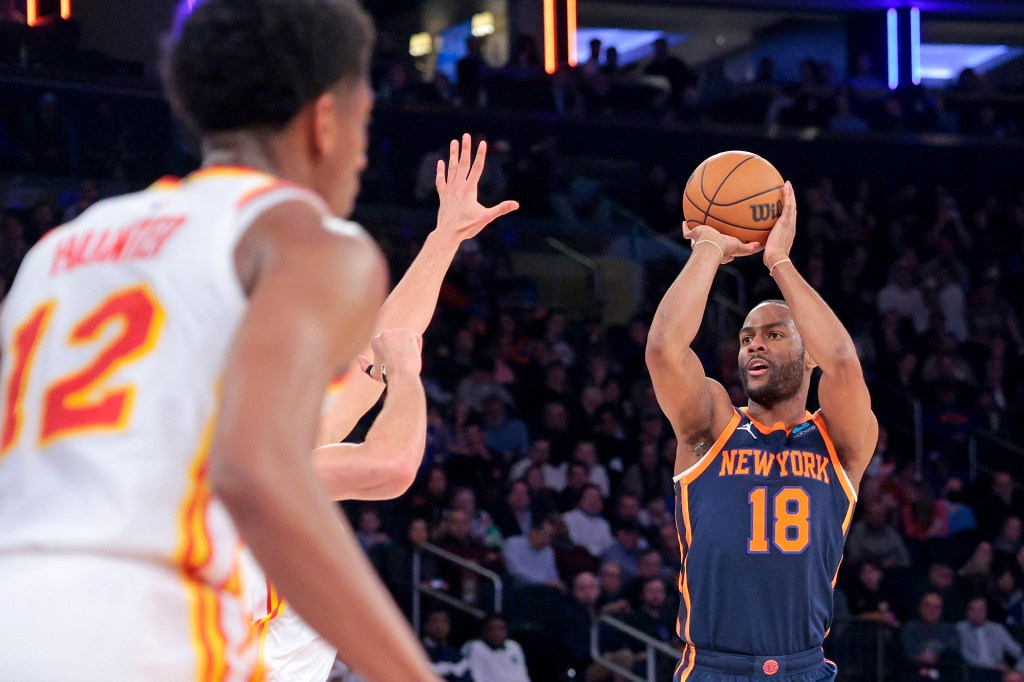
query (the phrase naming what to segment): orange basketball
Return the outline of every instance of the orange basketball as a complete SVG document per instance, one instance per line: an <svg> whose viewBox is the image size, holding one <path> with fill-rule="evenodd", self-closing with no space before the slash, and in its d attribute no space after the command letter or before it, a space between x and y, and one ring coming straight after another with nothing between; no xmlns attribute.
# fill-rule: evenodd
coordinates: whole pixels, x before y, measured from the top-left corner
<svg viewBox="0 0 1024 682"><path fill-rule="evenodd" d="M711 156L699 165L687 181L683 201L684 217L688 227L704 224L746 242L765 242L782 209L784 180L781 175L768 161L753 153L742 151L728 151Z"/></svg>

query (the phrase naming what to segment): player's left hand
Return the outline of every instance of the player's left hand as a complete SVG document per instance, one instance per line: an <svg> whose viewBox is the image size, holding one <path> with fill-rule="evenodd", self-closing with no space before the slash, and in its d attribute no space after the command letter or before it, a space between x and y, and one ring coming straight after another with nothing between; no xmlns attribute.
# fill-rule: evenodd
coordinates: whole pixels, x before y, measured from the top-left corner
<svg viewBox="0 0 1024 682"><path fill-rule="evenodd" d="M763 263L770 268L777 263L788 258L795 238L797 210L795 195L791 183L786 181L784 187L784 200L782 212L768 236L763 254Z"/></svg>
<svg viewBox="0 0 1024 682"><path fill-rule="evenodd" d="M443 160L438 160L435 182L440 201L437 228L440 232L456 238L460 242L475 236L487 225L496 219L519 208L518 202L508 200L488 209L477 201L478 184L485 166L487 143L483 141L479 144L476 157L471 163L471 135L464 134L461 141L451 140L447 168Z"/></svg>

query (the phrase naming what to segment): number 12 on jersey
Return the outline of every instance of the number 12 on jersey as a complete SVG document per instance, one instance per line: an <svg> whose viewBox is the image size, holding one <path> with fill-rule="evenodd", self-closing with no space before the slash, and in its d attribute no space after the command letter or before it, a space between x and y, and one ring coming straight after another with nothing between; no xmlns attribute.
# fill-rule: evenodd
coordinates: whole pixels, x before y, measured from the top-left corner
<svg viewBox="0 0 1024 682"><path fill-rule="evenodd" d="M789 554L804 552L809 542L809 528L810 502L808 494L802 487L785 487L777 492L772 499L773 518L769 529L768 504L768 492L766 487L760 486L752 489L748 496L748 502L751 508L751 531L747 545L747 552L753 554L765 554L769 552L769 533L771 533L773 543L779 551Z"/></svg>
<svg viewBox="0 0 1024 682"><path fill-rule="evenodd" d="M154 347L163 323L164 311L146 286L137 286L113 293L76 323L65 343L74 346L103 344L93 359L77 371L50 381L43 394L38 442L41 447L65 436L84 431L118 431L126 426L134 400L135 386L108 386L111 376L122 366L137 360ZM15 330L12 347L8 351L12 365L3 394L3 419L0 431L0 456L9 450L19 438L24 415L25 393L36 354L57 304L52 300L39 305ZM112 325L115 330L113 334L105 333Z"/></svg>

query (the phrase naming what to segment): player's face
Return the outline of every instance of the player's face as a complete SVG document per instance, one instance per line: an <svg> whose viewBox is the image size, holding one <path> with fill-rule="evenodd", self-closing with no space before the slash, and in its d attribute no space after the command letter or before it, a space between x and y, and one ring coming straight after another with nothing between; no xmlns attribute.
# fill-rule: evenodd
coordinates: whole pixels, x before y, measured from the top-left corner
<svg viewBox="0 0 1024 682"><path fill-rule="evenodd" d="M368 129L373 103L373 93L368 83L362 80L357 84L342 83L333 90L334 106L330 114L335 120L324 125L332 127L331 143L323 160L323 181L325 185L321 192L336 215L345 217L352 213L360 185L360 176L367 164Z"/></svg>
<svg viewBox="0 0 1024 682"><path fill-rule="evenodd" d="M739 334L740 350L738 356L738 370L744 390L751 400L766 407L770 407L797 394L803 386L805 374L809 369L803 344L788 308L770 304L757 307L748 315Z"/></svg>

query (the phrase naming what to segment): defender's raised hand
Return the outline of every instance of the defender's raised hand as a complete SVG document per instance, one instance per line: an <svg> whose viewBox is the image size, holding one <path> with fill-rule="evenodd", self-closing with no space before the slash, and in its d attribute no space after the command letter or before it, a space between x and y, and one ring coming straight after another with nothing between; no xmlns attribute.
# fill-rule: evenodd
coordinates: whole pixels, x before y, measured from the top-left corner
<svg viewBox="0 0 1024 682"><path fill-rule="evenodd" d="M508 200L489 208L482 205L477 200L478 184L485 166L487 142L480 142L475 159L471 161L471 135L464 134L461 141L452 140L450 144L450 154L447 168L443 160L438 160L435 182L440 201L438 217L438 229L460 241L474 237L487 225L496 219L519 208L518 202Z"/></svg>

